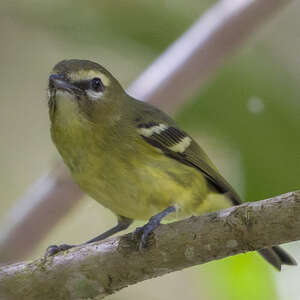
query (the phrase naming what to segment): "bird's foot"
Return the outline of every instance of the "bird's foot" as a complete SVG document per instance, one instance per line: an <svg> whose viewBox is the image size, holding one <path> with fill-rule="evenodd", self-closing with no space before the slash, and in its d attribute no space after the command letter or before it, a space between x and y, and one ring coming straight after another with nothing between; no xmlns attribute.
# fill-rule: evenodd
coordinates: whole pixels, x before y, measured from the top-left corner
<svg viewBox="0 0 300 300"><path fill-rule="evenodd" d="M46 257L52 256L60 252L65 251L71 248L75 247L75 245L62 244L60 245L50 245L47 249L45 254L45 258Z"/></svg>
<svg viewBox="0 0 300 300"><path fill-rule="evenodd" d="M156 217L158 216L154 216L149 219L149 221L145 225L141 227L137 227L134 233L134 235L140 236L139 250L141 250L147 246L147 241L148 237L160 224L160 218Z"/></svg>

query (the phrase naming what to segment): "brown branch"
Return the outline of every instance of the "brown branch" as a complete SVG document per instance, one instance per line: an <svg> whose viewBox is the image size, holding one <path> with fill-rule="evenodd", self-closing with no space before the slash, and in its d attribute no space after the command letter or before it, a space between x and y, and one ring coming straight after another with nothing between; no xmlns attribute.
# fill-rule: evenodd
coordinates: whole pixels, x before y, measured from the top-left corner
<svg viewBox="0 0 300 300"><path fill-rule="evenodd" d="M137 250L137 239L131 234L109 239L102 242L75 248L66 252L47 259L39 259L30 263L22 263L0 267L0 299L16 299L95 299L100 299L123 288L144 280L156 277L192 266L233 255L291 241L300 240L300 190L261 201L252 203L248 203L217 212L160 226L152 236L149 242L149 247L141 251Z"/></svg>

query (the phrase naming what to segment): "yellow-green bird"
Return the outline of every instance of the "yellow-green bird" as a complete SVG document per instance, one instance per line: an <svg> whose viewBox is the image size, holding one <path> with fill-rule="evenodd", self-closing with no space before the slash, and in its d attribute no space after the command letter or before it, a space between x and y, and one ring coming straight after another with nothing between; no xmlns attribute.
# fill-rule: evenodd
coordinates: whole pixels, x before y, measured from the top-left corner
<svg viewBox="0 0 300 300"><path fill-rule="evenodd" d="M158 226L164 217L179 218L206 213L241 203L239 196L220 174L204 152L191 136L182 130L178 126L167 114L148 104L137 100L129 96L114 77L105 68L94 62L74 59L59 62L50 74L48 92L52 139L74 179L85 192L117 216L118 222L116 226L87 242L99 241L127 228L135 220L150 220L139 229L141 236L140 247L145 247L148 235ZM280 270L282 264L292 265L296 264L295 260L279 247L275 247L259 250L260 254L275 267ZM75 246L63 244L59 246L53 245L48 248L47 255Z"/></svg>

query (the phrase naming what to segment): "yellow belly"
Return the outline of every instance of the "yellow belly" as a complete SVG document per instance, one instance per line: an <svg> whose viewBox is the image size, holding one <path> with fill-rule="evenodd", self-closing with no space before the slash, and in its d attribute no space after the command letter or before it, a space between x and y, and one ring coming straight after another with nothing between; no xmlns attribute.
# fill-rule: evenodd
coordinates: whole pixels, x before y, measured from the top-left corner
<svg viewBox="0 0 300 300"><path fill-rule="evenodd" d="M196 169L185 165L160 153L156 152L142 158L136 153L129 162L127 158L118 159L118 155L111 160L108 155L97 162L93 158L84 162L84 168L79 172L73 174L74 178L85 192L101 204L116 214L133 219L147 220L147 219L171 205L175 205L178 211L169 217L174 218L181 218L193 215L197 215L227 207L232 203L224 196L216 193L209 187L206 180L200 171ZM141 161L145 162L141 166Z"/></svg>

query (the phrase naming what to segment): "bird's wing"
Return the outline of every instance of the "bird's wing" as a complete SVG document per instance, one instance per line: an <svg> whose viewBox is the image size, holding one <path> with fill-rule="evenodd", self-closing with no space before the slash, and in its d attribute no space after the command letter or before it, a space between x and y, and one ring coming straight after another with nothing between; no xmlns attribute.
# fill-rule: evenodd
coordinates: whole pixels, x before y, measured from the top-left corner
<svg viewBox="0 0 300 300"><path fill-rule="evenodd" d="M138 124L137 129L141 137L148 143L154 147L159 148L163 153L165 155L180 162L195 168L202 172L209 182L211 184L220 192L226 194L231 199L233 204L237 205L241 203L240 198L229 184L218 172L203 150L200 147L190 136L180 129L173 123L165 122L166 120L159 122L150 121Z"/></svg>

